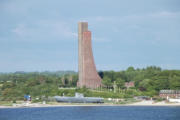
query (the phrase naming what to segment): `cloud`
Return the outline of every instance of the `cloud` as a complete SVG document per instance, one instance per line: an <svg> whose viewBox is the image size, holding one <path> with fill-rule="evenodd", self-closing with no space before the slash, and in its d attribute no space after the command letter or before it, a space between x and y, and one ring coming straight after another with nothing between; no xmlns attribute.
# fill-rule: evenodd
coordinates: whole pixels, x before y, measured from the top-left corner
<svg viewBox="0 0 180 120"><path fill-rule="evenodd" d="M122 33L122 31L126 31L128 32L133 30L137 32L137 31L148 27L145 25L149 25L150 22L154 24L153 22L161 21L167 18L168 19L170 18L175 19L176 17L180 17L180 12L178 12L160 11L162 12L157 12L145 14L134 14L123 16L96 16L92 17L82 18L79 20L88 21L91 25L91 27L95 26L97 31L99 25L100 26L102 30L104 26L101 26L106 24L106 28L107 28L113 32L118 33ZM27 39L31 39L31 40L35 39L34 37L38 38L38 40L42 40L45 38L54 38L50 40L55 40L59 39L64 40L76 40L78 35L76 29L74 29L74 24L72 24L72 21L63 21L50 19L46 19L42 20L43 19L35 21L30 21L23 23L17 24L15 28L14 27L12 31L18 36L21 37L30 37ZM108 40L106 35L99 35L99 37L95 36L94 41L99 42L107 42L111 40ZM80 21L78 20L72 20L75 21Z"/></svg>
<svg viewBox="0 0 180 120"><path fill-rule="evenodd" d="M103 35L106 39L109 35L113 37L117 34L119 35L119 39L123 39L127 41L132 41L136 42L139 41L146 42L154 44L162 44L163 42L170 43L170 44L177 43L179 44L179 36L178 31L180 30L179 27L180 12L179 11L175 12L169 11L160 11L158 12L153 12L145 14L133 14L122 16L97 16L86 18L86 20L93 24L96 28L97 30L99 26L99 28L104 29L104 35ZM110 33L108 32L111 31Z"/></svg>
<svg viewBox="0 0 180 120"><path fill-rule="evenodd" d="M0 6L0 10L5 12L10 15L16 16L20 15L23 15L27 14L30 9L31 11L31 5L33 5L32 3L27 1L25 2L22 0L13 0L15 1L11 0L7 0L3 1L0 1L1 2Z"/></svg>
<svg viewBox="0 0 180 120"><path fill-rule="evenodd" d="M52 20L41 20L37 21L33 21L29 23L25 23L17 24L16 27L12 29L12 32L18 37L24 38L23 41L26 37L27 39L25 40L32 40L30 41L37 40L44 40L44 38L49 38L49 40L63 40L65 39L72 40L77 38L77 33L73 31L71 24L69 24L65 22L56 21Z"/></svg>
<svg viewBox="0 0 180 120"><path fill-rule="evenodd" d="M100 23L104 24L104 22L109 22L114 23L134 21L142 19L144 20L145 19L160 18L168 17L169 18L180 17L180 12L163 11L162 11L158 11L160 12L156 12L144 14L133 14L122 16L97 16L91 17L81 18L82 20L89 21L93 23Z"/></svg>
<svg viewBox="0 0 180 120"><path fill-rule="evenodd" d="M48 28L51 28L53 33L56 33L54 34L60 37L62 36L68 38L73 38L78 36L77 33L73 32L69 25L67 24L69 23L59 22L48 22L47 25L48 23L50 27Z"/></svg>
<svg viewBox="0 0 180 120"><path fill-rule="evenodd" d="M19 24L16 26L17 27L13 29L12 32L21 37L27 35L28 31L27 33L27 29L24 24Z"/></svg>

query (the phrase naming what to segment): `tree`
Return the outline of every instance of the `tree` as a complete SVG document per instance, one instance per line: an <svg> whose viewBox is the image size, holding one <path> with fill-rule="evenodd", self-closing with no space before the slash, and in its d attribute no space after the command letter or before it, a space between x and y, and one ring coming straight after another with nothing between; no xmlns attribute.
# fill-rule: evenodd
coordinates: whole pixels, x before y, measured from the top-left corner
<svg viewBox="0 0 180 120"><path fill-rule="evenodd" d="M141 91L146 91L149 85L149 83L150 79L145 79L139 83L139 87Z"/></svg>
<svg viewBox="0 0 180 120"><path fill-rule="evenodd" d="M169 80L168 76L155 76L153 79L154 85L153 85L155 90L158 91L162 90L163 89L169 89L169 82L168 78Z"/></svg>
<svg viewBox="0 0 180 120"><path fill-rule="evenodd" d="M127 70L127 72L130 72L135 71L134 67L130 66L132 67L128 67Z"/></svg>
<svg viewBox="0 0 180 120"><path fill-rule="evenodd" d="M180 90L180 77L178 76L172 76L174 77L170 79L170 88L172 89L176 89Z"/></svg>
<svg viewBox="0 0 180 120"><path fill-rule="evenodd" d="M102 83L107 86L112 86L113 83L112 82L110 78L106 76L103 78L103 79Z"/></svg>
<svg viewBox="0 0 180 120"><path fill-rule="evenodd" d="M116 81L117 86L122 89L126 88L125 87L124 84L125 86L125 81L123 79L119 78L117 78Z"/></svg>

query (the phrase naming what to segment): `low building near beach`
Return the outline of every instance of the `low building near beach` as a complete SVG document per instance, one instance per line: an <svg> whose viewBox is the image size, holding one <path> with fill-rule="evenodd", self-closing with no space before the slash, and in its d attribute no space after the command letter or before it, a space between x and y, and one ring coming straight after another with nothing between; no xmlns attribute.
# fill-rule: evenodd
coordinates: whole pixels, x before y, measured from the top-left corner
<svg viewBox="0 0 180 120"><path fill-rule="evenodd" d="M180 103L180 97L179 99L175 99L171 98L167 100L170 102L176 103Z"/></svg>
<svg viewBox="0 0 180 120"><path fill-rule="evenodd" d="M159 95L161 98L180 98L180 90L160 90Z"/></svg>
<svg viewBox="0 0 180 120"><path fill-rule="evenodd" d="M125 86L127 89L131 87L134 87L134 82L132 81L130 82L125 82Z"/></svg>

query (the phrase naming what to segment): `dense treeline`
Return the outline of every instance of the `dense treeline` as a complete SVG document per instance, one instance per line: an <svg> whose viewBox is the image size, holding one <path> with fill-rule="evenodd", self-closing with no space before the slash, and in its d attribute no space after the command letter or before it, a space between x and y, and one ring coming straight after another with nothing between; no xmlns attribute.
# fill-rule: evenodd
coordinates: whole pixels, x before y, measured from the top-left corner
<svg viewBox="0 0 180 120"><path fill-rule="evenodd" d="M129 67L126 71L122 71L118 72L110 71L100 72L100 74L103 78L103 83L108 86L112 86L115 80L117 85L117 86L123 89L125 88L124 83L127 82L134 81L135 85L135 89L142 91L147 95L151 96L156 95L158 94L159 90L166 89L180 89L180 70L163 70L159 67L151 66L144 69L134 69L133 67Z"/></svg>
<svg viewBox="0 0 180 120"><path fill-rule="evenodd" d="M22 72L11 73L7 74L7 73L0 74L0 99L10 100L10 99L14 98L19 99L23 99L23 98L25 94L29 94L32 96L40 96L38 97L45 96L53 96L58 94L58 88L63 87L75 87L78 78L77 73L73 72L65 72L61 73L43 72L42 73L36 72L26 73Z"/></svg>
<svg viewBox="0 0 180 120"><path fill-rule="evenodd" d="M76 87L76 83L78 79L78 76L76 72L70 71L66 72L61 71L57 72L33 72L27 73L23 72L9 73L0 73L0 99L2 100L6 100L14 98L19 99L23 99L24 94L29 94L32 96L40 97L45 96L45 97L50 96L61 95L64 93L67 95L71 96L77 91L82 91L77 89L73 90L66 90L60 89L65 87L68 88ZM123 71L116 72L114 71L103 71L99 72L99 74L103 79L103 84L109 88L107 89L111 89L108 94L107 90L106 93L100 92L90 92L86 90L84 90L85 95L88 96L94 95L97 96L103 96L108 97L107 95L116 97L121 96L128 96L121 93L113 93L113 86L115 83L117 87L122 90L126 90L125 86L125 82L129 82L132 81L135 83L135 87L129 89L135 90L133 91L135 92L126 92L130 95L144 95L153 96L158 95L159 90L164 89L180 89L180 70L162 70L161 68L153 66L152 66L142 69L134 69L133 67L129 67L127 70Z"/></svg>

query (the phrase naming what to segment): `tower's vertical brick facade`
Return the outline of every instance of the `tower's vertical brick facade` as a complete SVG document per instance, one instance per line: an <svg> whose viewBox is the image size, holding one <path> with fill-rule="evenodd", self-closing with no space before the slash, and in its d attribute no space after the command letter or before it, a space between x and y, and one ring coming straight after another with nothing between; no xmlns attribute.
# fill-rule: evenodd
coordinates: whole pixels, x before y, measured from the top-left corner
<svg viewBox="0 0 180 120"><path fill-rule="evenodd" d="M101 79L98 74L96 70L96 69L93 57L91 41L91 33L92 32L88 31L88 23L86 22L79 22L78 25L78 33L79 55L79 80L77 84L78 87L82 87L84 86L88 88L93 88L91 89L97 88L101 86Z"/></svg>

